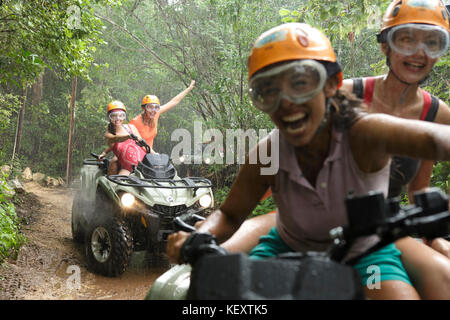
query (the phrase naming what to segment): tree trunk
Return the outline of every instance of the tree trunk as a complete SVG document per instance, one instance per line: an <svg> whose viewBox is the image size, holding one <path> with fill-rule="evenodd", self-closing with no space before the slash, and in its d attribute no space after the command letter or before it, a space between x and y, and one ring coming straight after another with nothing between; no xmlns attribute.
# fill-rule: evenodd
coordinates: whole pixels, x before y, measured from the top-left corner
<svg viewBox="0 0 450 320"><path fill-rule="evenodd" d="M41 72L36 81L31 87L31 92L30 101L31 105L32 121L34 125L39 125L40 121L39 116L39 111L37 107L41 102L43 97L44 70L43 72ZM32 138L32 148L33 162L36 158L34 157L39 154L39 150L41 135L32 135L31 140Z"/></svg>
<svg viewBox="0 0 450 320"><path fill-rule="evenodd" d="M22 107L19 112L18 117L16 131L15 140L12 157L11 162L12 162L12 166L14 165L13 161L14 161L15 154L17 154L20 152L21 142L23 123L26 105L28 90L28 85L26 85L24 90Z"/></svg>
<svg viewBox="0 0 450 320"><path fill-rule="evenodd" d="M66 182L68 186L71 184L71 180L72 172L71 173L72 165L72 156L73 146L72 146L74 130L75 118L75 104L76 96L77 82L77 78L75 75L72 79L72 91L70 103L70 127L68 145L67 163L66 172Z"/></svg>
<svg viewBox="0 0 450 320"><path fill-rule="evenodd" d="M31 104L32 106L36 106L39 105L42 99L43 93L43 80L44 72L42 72L38 77L35 83L32 85L31 90Z"/></svg>

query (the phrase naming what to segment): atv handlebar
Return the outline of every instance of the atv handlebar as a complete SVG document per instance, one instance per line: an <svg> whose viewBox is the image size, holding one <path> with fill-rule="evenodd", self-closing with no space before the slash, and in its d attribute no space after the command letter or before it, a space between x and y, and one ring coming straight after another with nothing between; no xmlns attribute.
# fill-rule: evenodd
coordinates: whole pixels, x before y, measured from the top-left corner
<svg viewBox="0 0 450 320"><path fill-rule="evenodd" d="M228 253L225 249L219 246L217 242L216 237L208 233L200 233L193 231L186 240L183 244L180 251L181 259L184 262L194 265L203 256L212 254L217 255L227 255Z"/></svg>
<svg viewBox="0 0 450 320"><path fill-rule="evenodd" d="M364 256L401 238L410 235L429 238L446 237L450 231L450 214L448 210L448 198L439 188L432 188L427 191L415 194L415 205L405 206L400 205L399 200L385 199L383 193L371 193L358 197L350 196L346 199L347 213L349 225L332 229L330 233L333 243L328 251L328 255L333 261L341 262L357 238L376 234L380 237L381 241L360 255L344 263L351 265ZM183 230L191 233L181 248L181 256L184 261L193 264L205 254L227 254L226 250L218 245L215 237L208 233L197 233L194 228L186 223L181 219L175 218L174 222Z"/></svg>
<svg viewBox="0 0 450 320"><path fill-rule="evenodd" d="M346 262L348 264L353 264L363 257L401 238L408 236L424 237L428 239L439 237L448 238L450 230L450 214L448 210L448 197L438 188L432 188L426 191L416 193L414 197L414 205L402 206L398 198L385 199L382 193L371 193L358 197L350 196L346 199L348 226L335 228L329 232L335 244L330 248L330 258L336 261L342 261L353 243L357 238L376 234L382 240L362 254Z"/></svg>
<svg viewBox="0 0 450 320"><path fill-rule="evenodd" d="M101 156L92 152L90 152L91 155L99 161L102 161L100 160L99 160L99 156Z"/></svg>
<svg viewBox="0 0 450 320"><path fill-rule="evenodd" d="M202 257L207 254L226 255L227 251L223 248L219 246L215 237L209 233L198 233L193 225L187 223L185 220L187 220L194 224L198 221L203 221L205 218L196 214L176 217L173 221L175 230L179 230L191 233L183 244L180 252L182 261L193 265Z"/></svg>
<svg viewBox="0 0 450 320"><path fill-rule="evenodd" d="M193 226L187 223L179 217L175 217L173 222L174 224L174 229L178 230L179 231L191 232L195 232L196 230Z"/></svg>
<svg viewBox="0 0 450 320"><path fill-rule="evenodd" d="M147 153L151 153L151 148L146 142L144 139L138 140L137 136L131 133L129 134L130 138L134 140L138 146L143 147L145 148Z"/></svg>

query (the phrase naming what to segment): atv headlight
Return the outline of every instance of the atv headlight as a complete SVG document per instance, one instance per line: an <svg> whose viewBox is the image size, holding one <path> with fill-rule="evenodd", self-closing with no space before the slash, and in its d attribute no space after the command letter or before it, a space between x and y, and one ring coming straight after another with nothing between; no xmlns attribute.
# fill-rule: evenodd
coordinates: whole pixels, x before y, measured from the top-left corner
<svg viewBox="0 0 450 320"><path fill-rule="evenodd" d="M199 204L204 208L206 208L210 207L212 203L212 199L210 195L208 194L204 194L206 195L201 196L199 200Z"/></svg>
<svg viewBox="0 0 450 320"><path fill-rule="evenodd" d="M121 202L123 206L127 207L131 207L134 204L135 200L135 196L130 193L124 193L121 198Z"/></svg>
<svg viewBox="0 0 450 320"><path fill-rule="evenodd" d="M182 163L184 163L185 159L184 156L180 156L179 158L179 162Z"/></svg>

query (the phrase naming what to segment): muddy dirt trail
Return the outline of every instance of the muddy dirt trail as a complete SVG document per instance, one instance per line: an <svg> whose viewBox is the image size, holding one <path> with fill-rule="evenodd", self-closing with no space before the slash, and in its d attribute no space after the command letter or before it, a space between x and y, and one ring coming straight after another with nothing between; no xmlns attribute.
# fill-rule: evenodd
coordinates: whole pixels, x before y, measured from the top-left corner
<svg viewBox="0 0 450 320"><path fill-rule="evenodd" d="M107 278L87 271L83 245L75 243L72 239L71 230L71 209L74 190L66 188L51 188L43 187L33 181L25 184L26 193L21 198L21 202L17 207L16 211L23 221L22 230L28 241L21 249L16 260L10 259L0 267L0 299L5 300L57 300L61 299L88 300L126 300L130 299L141 300L157 277L168 269L160 266L150 266L144 262L142 253L133 254L129 268L120 278Z"/></svg>

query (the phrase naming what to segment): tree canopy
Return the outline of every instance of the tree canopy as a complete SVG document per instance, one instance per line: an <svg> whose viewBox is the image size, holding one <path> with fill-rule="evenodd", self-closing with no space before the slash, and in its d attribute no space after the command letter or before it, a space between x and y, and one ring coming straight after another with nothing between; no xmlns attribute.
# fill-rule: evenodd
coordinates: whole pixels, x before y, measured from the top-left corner
<svg viewBox="0 0 450 320"><path fill-rule="evenodd" d="M201 122L204 128L235 129L270 129L274 126L265 115L253 108L248 96L246 62L252 43L260 33L283 22L300 21L309 23L321 29L330 37L346 77L377 75L386 71L385 59L374 37L380 27L382 14L390 0L325 1L313 0L192 0L188 1L146 0L115 1L111 0L87 0L33 1L5 0L0 8L0 152L0 161L5 164L10 161L14 146L18 110L28 106L24 118L23 135L17 167L31 166L49 174L62 175L65 170L68 137L70 122L69 103L71 95L70 77L79 76L76 98L73 150L74 176L90 151L97 151L104 147L103 134L106 127L105 107L113 99L122 100L128 108L128 119L141 112L140 103L145 94L156 94L164 104L189 85L191 79L197 80L195 88L174 110L162 115L155 145L157 151L169 153L176 142L171 141L171 133L178 128L184 128L192 133L195 120ZM428 90L448 103L448 83L449 61L448 55L441 58L425 85ZM435 169L443 173L449 165L445 163ZM448 176L436 174L435 178L448 181ZM223 170L222 166L210 166L211 171Z"/></svg>

